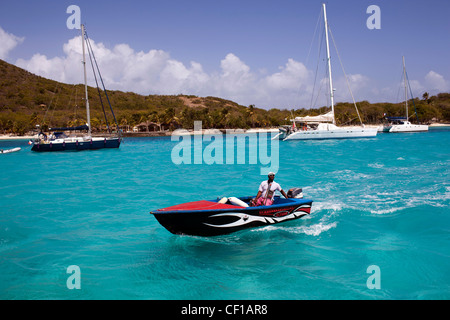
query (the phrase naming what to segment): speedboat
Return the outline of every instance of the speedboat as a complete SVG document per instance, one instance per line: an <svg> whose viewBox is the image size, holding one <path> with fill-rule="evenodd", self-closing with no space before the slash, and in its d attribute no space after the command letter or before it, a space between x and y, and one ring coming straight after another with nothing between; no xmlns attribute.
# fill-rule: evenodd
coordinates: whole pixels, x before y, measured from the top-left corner
<svg viewBox="0 0 450 320"><path fill-rule="evenodd" d="M226 234L249 228L271 225L300 218L309 214L312 206L312 200L295 198L295 197L287 199L275 196L273 204L269 206L259 206L253 207L249 206L250 202L254 197L226 198L211 200L204 200L185 203L157 210L151 212L162 226L172 233L176 234L202 236L214 236Z"/></svg>

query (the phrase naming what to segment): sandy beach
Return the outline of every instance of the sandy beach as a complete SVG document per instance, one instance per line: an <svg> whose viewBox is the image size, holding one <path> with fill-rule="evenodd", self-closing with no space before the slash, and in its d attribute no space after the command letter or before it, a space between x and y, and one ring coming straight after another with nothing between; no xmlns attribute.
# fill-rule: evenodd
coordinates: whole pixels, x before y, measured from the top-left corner
<svg viewBox="0 0 450 320"><path fill-rule="evenodd" d="M34 137L32 136L25 136L9 135L0 135L0 140L28 140L32 138Z"/></svg>
<svg viewBox="0 0 450 320"><path fill-rule="evenodd" d="M433 127L450 127L450 122L449 124L443 123L433 123L428 126Z"/></svg>

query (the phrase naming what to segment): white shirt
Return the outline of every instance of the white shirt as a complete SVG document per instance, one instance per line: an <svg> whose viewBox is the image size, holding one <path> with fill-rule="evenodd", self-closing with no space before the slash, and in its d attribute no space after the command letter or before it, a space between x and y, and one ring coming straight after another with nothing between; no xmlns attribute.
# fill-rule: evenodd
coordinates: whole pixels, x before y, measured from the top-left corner
<svg viewBox="0 0 450 320"><path fill-rule="evenodd" d="M270 190L268 193L269 185L267 179L260 184L259 191L261 192L261 196L265 198L268 197L267 198L272 200L274 199L275 191L281 191L282 189L280 185L274 181L270 183Z"/></svg>

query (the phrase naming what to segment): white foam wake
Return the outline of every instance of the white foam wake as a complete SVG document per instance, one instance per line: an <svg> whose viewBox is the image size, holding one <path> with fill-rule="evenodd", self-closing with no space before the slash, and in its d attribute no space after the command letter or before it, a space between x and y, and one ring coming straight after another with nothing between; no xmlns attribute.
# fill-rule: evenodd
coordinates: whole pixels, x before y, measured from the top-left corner
<svg viewBox="0 0 450 320"><path fill-rule="evenodd" d="M327 231L337 226L337 222L333 222L328 224L321 222L320 223L308 226L289 227L273 226L269 226L262 228L251 230L255 232L270 231L276 230L283 231L295 234L304 234L312 236L318 236L322 233Z"/></svg>

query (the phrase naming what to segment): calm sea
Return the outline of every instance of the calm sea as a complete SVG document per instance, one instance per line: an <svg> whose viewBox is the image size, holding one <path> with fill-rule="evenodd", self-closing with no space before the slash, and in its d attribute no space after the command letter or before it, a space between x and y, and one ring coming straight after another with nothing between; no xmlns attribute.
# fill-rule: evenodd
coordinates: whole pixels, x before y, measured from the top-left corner
<svg viewBox="0 0 450 320"><path fill-rule="evenodd" d="M0 148L22 147L21 152L0 155L0 299L302 299L450 299L450 128L443 128L415 134L379 134L375 139L279 142L279 169L275 180L286 190L292 187L303 187L305 197L314 200L310 217L273 226L241 231L230 235L207 238L171 235L148 211L184 202L226 196L256 195L259 183L267 177L260 174L261 165L248 162L241 164L174 164L172 152L177 143L168 138L127 138L119 150L107 150L61 153L32 153L26 141L0 141ZM80 283L80 289L68 289L68 278L77 275L73 283ZM68 273L69 266L78 266L80 273Z"/></svg>

